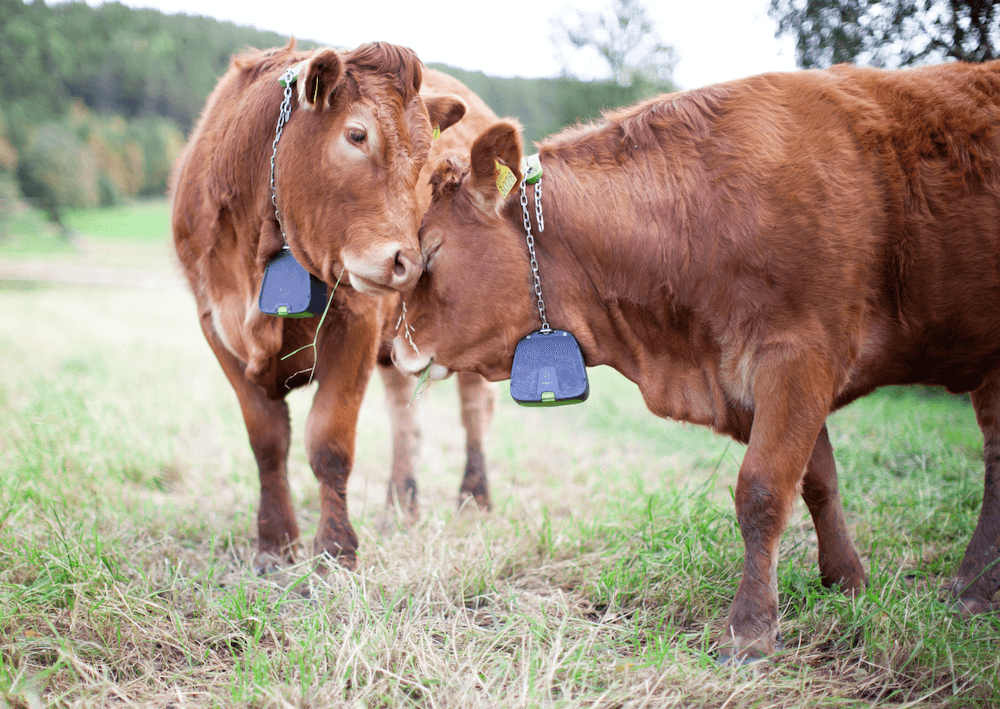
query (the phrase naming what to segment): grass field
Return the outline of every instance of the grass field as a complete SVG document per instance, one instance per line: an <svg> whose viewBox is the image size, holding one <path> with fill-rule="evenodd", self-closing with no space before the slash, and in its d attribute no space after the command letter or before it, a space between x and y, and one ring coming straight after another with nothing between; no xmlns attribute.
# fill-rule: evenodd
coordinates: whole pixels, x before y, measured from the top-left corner
<svg viewBox="0 0 1000 709"><path fill-rule="evenodd" d="M771 661L746 670L716 665L712 652L737 584L742 548L731 499L743 447L703 430L657 419L647 412L635 387L610 370L591 370L591 400L581 406L535 411L516 407L503 385L488 452L495 507L489 516L453 509L465 454L453 380L435 384L416 402L425 423L419 479L423 518L413 529L384 529L380 524L390 453L380 385L374 379L362 411L348 504L362 543L358 572L311 576L308 562L273 577L254 574L257 473L234 396L199 331L192 297L181 287L153 290L0 281L0 620L0 707L726 707L1000 707L1000 618L994 614L965 622L953 616L941 594L975 526L982 492L981 437L967 400L923 390L887 390L833 415L830 424L849 522L871 579L867 592L853 601L819 586L812 524L801 502L784 537L779 583L784 649ZM82 246L51 257L171 270L163 205L138 210L155 214L145 226L122 212L78 215ZM311 391L291 394L295 437L290 474L300 526L310 538L318 520L318 491L302 452L301 433Z"/></svg>

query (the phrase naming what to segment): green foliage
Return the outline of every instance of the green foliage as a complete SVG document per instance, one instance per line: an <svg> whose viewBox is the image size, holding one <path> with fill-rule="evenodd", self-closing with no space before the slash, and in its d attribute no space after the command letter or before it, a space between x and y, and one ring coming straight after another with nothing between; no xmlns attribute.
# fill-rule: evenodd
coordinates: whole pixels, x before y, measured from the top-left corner
<svg viewBox="0 0 1000 709"><path fill-rule="evenodd" d="M41 125L31 133L26 143L19 172L21 188L25 196L36 201L47 213L52 221L61 223L63 210L68 207L96 207L99 201L97 160L87 146L69 127L62 123L49 122Z"/></svg>
<svg viewBox="0 0 1000 709"><path fill-rule="evenodd" d="M117 204L136 196L164 195L172 165L209 92L226 69L233 54L252 46L275 46L288 41L282 36L199 17L169 16L150 10L133 10L115 2L92 8L80 1L48 6L43 2L25 3L20 0L0 0L0 228L10 225L9 201L21 195L34 201L58 224L65 208Z"/></svg>
<svg viewBox="0 0 1000 709"><path fill-rule="evenodd" d="M582 81L568 77L546 79L502 78L487 76L481 72L471 72L433 63L431 67L457 78L483 99L498 115L518 118L524 127L524 137L527 145L567 126L599 118L603 111L631 104L658 94L675 90L672 84L647 81L639 77L628 86L623 86L613 81Z"/></svg>
<svg viewBox="0 0 1000 709"><path fill-rule="evenodd" d="M4 67L0 95L1 104L28 103L50 116L65 114L76 99L97 113L121 115L128 120L155 116L171 118L185 131L191 129L206 97L228 65L232 55L252 46L264 47L284 44L288 39L277 34L215 21L209 18L167 15L151 10L133 10L119 3L107 3L93 9L81 1L48 6L41 2L26 4L18 0L0 0L0 66Z"/></svg>
<svg viewBox="0 0 1000 709"><path fill-rule="evenodd" d="M144 157L144 174L138 194L142 196L156 196L164 194L173 164L184 147L184 135L172 120L160 117L151 117L137 120L131 124L132 135L139 145Z"/></svg>
<svg viewBox="0 0 1000 709"><path fill-rule="evenodd" d="M976 0L957 0L946 2L939 0L891 0L887 2L873 2L869 0L771 0L768 13L779 22L778 34L790 35L796 39L797 62L803 67L822 67L843 62L855 62L880 66L899 66L952 59L980 62L997 58L1000 45L1000 14L995 3Z"/></svg>
<svg viewBox="0 0 1000 709"><path fill-rule="evenodd" d="M251 46L266 47L286 44L286 37L209 19L131 9L115 2L92 8L80 1L50 6L41 1L26 4L21 0L0 0L0 234L11 225L11 204L20 194L32 200L59 224L65 209L96 205L115 206L138 196L164 195L171 168L210 91L228 67L231 56ZM638 73L628 87L614 81L582 82L567 77L555 79L502 79L440 66L435 66L463 81L500 115L517 117L524 123L526 140L535 141L569 124L596 118L603 112L673 88L668 82L649 80Z"/></svg>

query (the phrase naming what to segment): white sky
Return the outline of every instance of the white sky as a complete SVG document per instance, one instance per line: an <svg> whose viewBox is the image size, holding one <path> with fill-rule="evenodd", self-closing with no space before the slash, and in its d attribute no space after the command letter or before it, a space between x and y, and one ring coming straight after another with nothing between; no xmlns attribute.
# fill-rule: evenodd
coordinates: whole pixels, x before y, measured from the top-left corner
<svg viewBox="0 0 1000 709"><path fill-rule="evenodd" d="M336 46L352 47L367 41L384 40L413 48L425 63L438 62L495 76L553 77L560 74L567 57L557 57L551 41L551 19L575 9L595 11L608 0L539 0L511 3L470 0L371 0L367 2L328 0L123 0L124 4L134 7L152 7L170 14L204 15ZM673 79L680 88L690 88L767 71L795 69L792 40L774 38L775 23L765 13L770 0L720 0L710 3L693 0L645 0L648 11L664 44L674 46L679 56ZM579 75L596 74L582 63L571 64ZM102 0L88 0L94 6Z"/></svg>

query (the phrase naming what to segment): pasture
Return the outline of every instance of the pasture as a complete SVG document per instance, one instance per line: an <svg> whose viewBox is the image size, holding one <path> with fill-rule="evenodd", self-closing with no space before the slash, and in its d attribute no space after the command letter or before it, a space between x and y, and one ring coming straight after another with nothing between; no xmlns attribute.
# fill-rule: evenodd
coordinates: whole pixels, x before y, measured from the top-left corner
<svg viewBox="0 0 1000 709"><path fill-rule="evenodd" d="M198 328L193 299L181 282L169 241L166 205L155 203L132 209L71 215L80 249L54 248L46 238L0 241L0 271L38 279L0 282L0 707L673 707L984 707L1000 705L1000 618L996 613L964 622L952 614L940 591L958 565L976 521L982 493L981 435L967 400L928 390L885 390L833 415L830 422L848 520L869 575L868 591L852 600L819 585L813 525L800 501L783 541L779 586L783 648L770 662L743 669L716 665L712 646L736 589L742 550L731 497L743 448L706 430L657 419L647 412L635 386L608 369L591 370L591 399L583 405L549 410L520 409L502 385L487 454L494 502L491 515L453 508L465 452L453 379L435 384L416 401L424 425L419 478L423 518L414 528L400 529L382 514L391 451L380 383L374 377L362 410L348 505L361 541L359 571L315 576L308 561L274 576L254 574L257 474L235 397ZM294 441L289 474L304 540L314 535L320 502L300 441L311 389L291 395ZM87 273L103 274L99 285L84 285Z"/></svg>

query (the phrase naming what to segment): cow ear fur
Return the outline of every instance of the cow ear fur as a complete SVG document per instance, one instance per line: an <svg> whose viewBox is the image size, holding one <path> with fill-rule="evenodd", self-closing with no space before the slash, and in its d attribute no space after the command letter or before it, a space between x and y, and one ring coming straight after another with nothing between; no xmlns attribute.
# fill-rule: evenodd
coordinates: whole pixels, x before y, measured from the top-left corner
<svg viewBox="0 0 1000 709"><path fill-rule="evenodd" d="M340 56L334 49L324 49L318 51L308 58L300 70L297 81L299 105L306 110L317 108L321 110L329 105L329 100L343 76L343 62Z"/></svg>
<svg viewBox="0 0 1000 709"><path fill-rule="evenodd" d="M465 115L467 108L464 102L456 96L450 95L424 97L424 102L432 125L443 131L455 124Z"/></svg>
<svg viewBox="0 0 1000 709"><path fill-rule="evenodd" d="M472 145L470 156L472 181L472 188L477 194L484 210L495 209L506 201L509 195L502 195L497 186L498 164L510 169L519 185L521 178L520 168L523 146L520 123L512 119L505 119L493 125L479 136Z"/></svg>
<svg viewBox="0 0 1000 709"><path fill-rule="evenodd" d="M449 155L438 162L430 179L433 194L436 198L440 194L453 194L461 182L463 177L468 171L468 166L463 159L456 155Z"/></svg>

